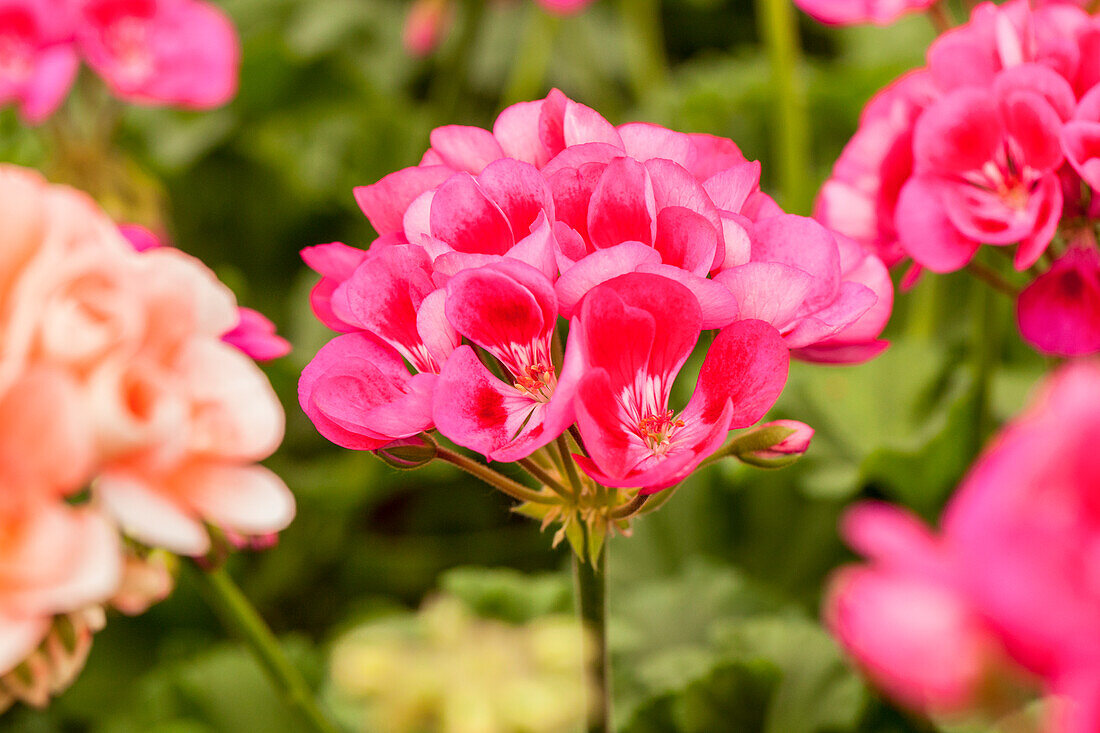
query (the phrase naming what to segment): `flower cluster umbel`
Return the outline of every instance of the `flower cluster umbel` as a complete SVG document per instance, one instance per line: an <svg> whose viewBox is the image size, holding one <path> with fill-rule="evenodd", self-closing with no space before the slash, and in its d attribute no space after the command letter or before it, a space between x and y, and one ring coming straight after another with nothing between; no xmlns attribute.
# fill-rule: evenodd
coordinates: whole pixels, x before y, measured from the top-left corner
<svg viewBox="0 0 1100 733"><path fill-rule="evenodd" d="M0 708L18 698L37 705L70 681L80 667L107 603L133 614L167 594L172 585L170 554L203 555L212 549L212 536L226 544L282 530L294 515L294 500L280 479L255 462L270 455L282 439L284 412L266 379L248 354L274 355L286 349L259 314L239 311L233 294L200 262L171 247L148 247L148 235L129 227L129 239L87 197L72 189L49 185L35 173L11 165L0 167L0 217L5 223L0 239Z"/></svg>
<svg viewBox="0 0 1100 733"><path fill-rule="evenodd" d="M0 0L0 104L16 103L24 120L34 125L48 118L66 98L83 59L106 83L112 93L126 102L147 105L173 105L196 110L220 106L236 95L241 49L234 26L225 14L213 4L199 0Z"/></svg>
<svg viewBox="0 0 1100 733"><path fill-rule="evenodd" d="M322 349L301 375L300 404L324 436L347 448L380 451L392 461L415 463L416 452L473 467L431 441L433 431L494 461L519 462L545 485L540 493L511 490L545 520L581 518L595 531L638 508L648 495L676 485L723 446L731 430L752 426L769 410L786 383L789 355L815 361L852 362L872 358L887 345L878 338L892 307L892 289L884 264L851 240L834 234L812 219L787 215L759 188L759 163L747 161L731 140L679 133L651 124L612 125L594 111L554 90L547 98L504 109L491 130L456 126L437 128L422 162L355 191L357 200L380 236L366 252L338 243L307 248L302 256L322 277L311 298L316 315L341 334ZM771 428L769 444L736 443L765 463L805 448L810 429L798 424ZM673 383L689 362L695 389L685 404L673 399Z"/></svg>
<svg viewBox="0 0 1100 733"><path fill-rule="evenodd" d="M926 67L910 72L879 93L864 110L858 131L846 147L821 192L816 208L817 219L875 249L889 265L910 257L919 267L942 273L970 267L989 277L991 266L976 258L980 250L1013 247L1012 264L1028 280L1017 304L1022 337L1042 352L1073 356L1100 351L1100 255L1095 238L1100 215L1100 19L1069 3L1047 3L1033 9L1026 0L1014 0L999 7L988 2L977 7L966 24L945 33L929 47ZM999 284L1010 292L1019 291L1018 276Z"/></svg>

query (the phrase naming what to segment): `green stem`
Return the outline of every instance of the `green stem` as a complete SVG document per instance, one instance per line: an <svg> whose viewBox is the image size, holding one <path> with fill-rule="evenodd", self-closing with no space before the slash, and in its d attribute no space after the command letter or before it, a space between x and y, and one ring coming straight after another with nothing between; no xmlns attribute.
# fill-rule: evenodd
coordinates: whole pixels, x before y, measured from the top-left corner
<svg viewBox="0 0 1100 733"><path fill-rule="evenodd" d="M575 499L579 501L583 491L578 471L576 465L564 434L558 436L556 443L571 487L574 493Z"/></svg>
<svg viewBox="0 0 1100 733"><path fill-rule="evenodd" d="M459 468L508 495L520 501L542 504L555 504L559 503L556 498L535 491L472 459L443 447L438 447L436 457Z"/></svg>
<svg viewBox="0 0 1100 733"><path fill-rule="evenodd" d="M610 670L607 642L607 545L605 541L597 557L586 560L573 553L573 564L578 617L585 626L591 648L591 654L586 654L596 673L594 693L597 704L590 706L590 716L587 728L588 733L606 733L611 730L611 712L612 704ZM584 525L585 557L589 554L589 531Z"/></svg>
<svg viewBox="0 0 1100 733"><path fill-rule="evenodd" d="M631 87L636 99L648 97L654 90L666 86L668 74L668 63L663 37L660 0L619 0L619 14L625 29L625 39Z"/></svg>
<svg viewBox="0 0 1100 733"><path fill-rule="evenodd" d="M998 361L1000 347L1001 321L999 310L999 298L987 288L979 287L974 289L973 331L971 337L975 395L974 408L974 423L972 452L976 455L981 450L985 439L992 431L994 427L990 406L990 396L992 377Z"/></svg>
<svg viewBox="0 0 1100 733"><path fill-rule="evenodd" d="M223 568L205 571L192 562L187 564L193 570L190 574L203 597L225 626L239 637L249 648L272 682L281 692L286 703L297 712L310 729L318 733L338 733L339 729L324 714L299 670L291 664L270 628Z"/></svg>
<svg viewBox="0 0 1100 733"><path fill-rule="evenodd" d="M966 269L974 276L982 280L992 288L1010 297L1015 298L1019 295L1020 289L1003 277L999 272L985 264L976 260L972 260L966 265Z"/></svg>
<svg viewBox="0 0 1100 733"><path fill-rule="evenodd" d="M518 459L517 463L529 473L534 478L564 497L568 495L568 489L547 471L530 458Z"/></svg>
<svg viewBox="0 0 1100 733"><path fill-rule="evenodd" d="M791 0L756 0L758 22L771 64L771 85L777 118L778 136L774 153L778 163L778 185L783 206L794 213L809 213L811 192L807 184L811 181L806 89L800 76L801 54L796 14Z"/></svg>
<svg viewBox="0 0 1100 733"><path fill-rule="evenodd" d="M935 273L925 272L921 279L913 288L908 299L908 312L906 330L909 335L924 340L931 340L937 333L938 316L941 304L940 299L946 295L942 292L941 281L941 276Z"/></svg>
<svg viewBox="0 0 1100 733"><path fill-rule="evenodd" d="M542 92L547 69L549 65L560 20L557 16L548 14L535 3L529 3L527 23L518 51L516 62L513 66L503 96L504 105L508 105L537 97Z"/></svg>

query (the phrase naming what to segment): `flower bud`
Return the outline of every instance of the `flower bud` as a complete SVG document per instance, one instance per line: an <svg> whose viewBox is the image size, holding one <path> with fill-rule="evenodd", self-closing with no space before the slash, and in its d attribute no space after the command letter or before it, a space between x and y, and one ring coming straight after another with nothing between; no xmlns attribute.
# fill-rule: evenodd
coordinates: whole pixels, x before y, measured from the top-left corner
<svg viewBox="0 0 1100 733"><path fill-rule="evenodd" d="M437 446L431 438L423 434L409 438L396 440L375 451L375 455L391 467L403 470L409 470L418 468L431 462L437 456Z"/></svg>
<svg viewBox="0 0 1100 733"><path fill-rule="evenodd" d="M143 557L131 552L125 558L121 583L114 597L110 601L111 605L124 614L134 616L143 613L152 605L166 598L171 592L175 584L174 571L177 564L176 557L162 550L155 550Z"/></svg>
<svg viewBox="0 0 1100 733"><path fill-rule="evenodd" d="M411 55L418 57L428 56L438 47L451 22L451 11L447 0L416 0L408 12L403 30L402 39L405 50Z"/></svg>
<svg viewBox="0 0 1100 733"><path fill-rule="evenodd" d="M755 429L736 438L727 449L727 453L750 465L763 468L779 468L791 464L807 450L815 430L804 423L792 420L779 420L759 426Z"/></svg>

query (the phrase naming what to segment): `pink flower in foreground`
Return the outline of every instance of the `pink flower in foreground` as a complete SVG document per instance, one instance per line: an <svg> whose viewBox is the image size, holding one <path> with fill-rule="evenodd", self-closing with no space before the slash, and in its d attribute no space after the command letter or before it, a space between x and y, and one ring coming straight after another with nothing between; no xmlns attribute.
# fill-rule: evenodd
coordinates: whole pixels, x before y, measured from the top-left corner
<svg viewBox="0 0 1100 733"><path fill-rule="evenodd" d="M79 0L76 37L79 50L87 62L106 82L114 94L127 101L142 104L169 104L198 109L217 107L228 102L237 91L241 47L232 23L217 6L201 0Z"/></svg>
<svg viewBox="0 0 1100 733"><path fill-rule="evenodd" d="M446 289L446 316L457 332L496 358L516 381L504 382L493 375L470 346L460 346L443 367L435 394L433 414L438 429L457 443L478 451L493 460L509 461L523 458L556 438L574 421L573 399L580 368L575 347L566 347L570 357L559 375L550 354L559 311L553 285L542 273L523 263L505 260L479 268L462 271L449 280Z"/></svg>
<svg viewBox="0 0 1100 733"><path fill-rule="evenodd" d="M942 535L933 537L913 520L890 508L866 507L850 515L844 530L850 543L873 560L871 566L844 570L836 578L825 614L844 645L887 691L910 705L934 711L971 707L979 702L974 696L991 675L1021 675L1005 665L1032 675L1048 693L1061 699L1052 729L1067 733L1093 732L1100 723L1100 597L1095 580L1096 551L1100 544L1100 519L1095 494L1100 467L1091 437L1100 427L1100 365L1085 362L1064 369L1053 378L1032 408L1004 431L981 458L944 511Z"/></svg>
<svg viewBox="0 0 1100 733"><path fill-rule="evenodd" d="M67 95L78 70L78 60L75 50L66 42L70 31L67 14L58 5L47 0L3 0L0 4L0 104L16 103L25 122L37 124L49 117Z"/></svg>
<svg viewBox="0 0 1100 733"><path fill-rule="evenodd" d="M889 24L906 14L923 10L934 4L937 0L796 0L796 4L805 12L820 22L831 25L848 25L866 23L881 25Z"/></svg>
<svg viewBox="0 0 1100 733"><path fill-rule="evenodd" d="M696 390L686 407L678 412L668 407L673 383L700 336L702 317L693 293L675 281L654 274L630 273L601 284L589 293L572 325L577 348L582 356L584 374L576 390L577 424L590 457L577 456L584 471L607 486L642 487L642 493L652 493L681 481L724 442L730 430L753 424L771 407L786 381L788 354L777 332L761 321L740 321L722 330L711 345L701 370Z"/></svg>

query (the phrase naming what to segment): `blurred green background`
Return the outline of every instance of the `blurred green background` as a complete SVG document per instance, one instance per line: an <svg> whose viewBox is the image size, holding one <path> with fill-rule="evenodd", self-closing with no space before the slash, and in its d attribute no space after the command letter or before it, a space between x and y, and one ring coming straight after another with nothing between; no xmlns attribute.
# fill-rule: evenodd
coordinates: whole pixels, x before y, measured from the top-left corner
<svg viewBox="0 0 1100 733"><path fill-rule="evenodd" d="M336 635L358 620L412 608L443 586L485 614L518 621L568 604L568 555L532 522L511 515L506 498L444 466L406 473L324 442L297 408L296 375L330 334L311 317L307 295L316 278L299 261L299 248L336 239L365 248L374 235L352 199L352 189L419 160L433 126L454 122L486 126L517 95L536 99L554 85L618 123L639 119L729 137L764 165L764 186L796 213L809 214L811 197L856 126L860 109L877 88L920 61L933 32L926 18L912 17L889 28L826 29L798 15L805 59L798 76L807 93L811 162L797 191L776 190L775 87L751 3L731 0L665 0L658 9L662 40L647 48L646 2L598 0L582 15L554 20L526 0L490 2L472 27L469 2L460 5L457 26L433 58L410 59L399 42L407 3L394 0L224 0L243 38L244 58L240 95L227 108L205 113L125 109L113 159L133 187L159 185L171 241L212 265L245 304L267 313L296 347L292 355L265 367L289 414L286 443L270 462L299 498L298 518L273 550L234 558L229 566L315 685L324 681L326 651ZM870 694L843 661L817 620L825 577L851 557L837 537L836 520L845 506L861 496L900 501L933 520L993 424L1015 412L1046 365L1019 344L1009 306L959 277L924 279L912 293L899 294L888 353L859 368L796 365L774 416L801 419L819 431L809 454L792 468L770 473L729 463L698 473L661 512L638 521L634 535L611 543L612 627L618 727L625 731L767 731L771 733L931 730ZM193 733L297 730L244 650L229 640L184 576L175 595L139 618L111 617L79 682L44 712L16 709L0 719L2 730ZM66 177L50 135L26 130L10 108L0 113L0 155ZM976 358L998 362L991 381L976 379Z"/></svg>

